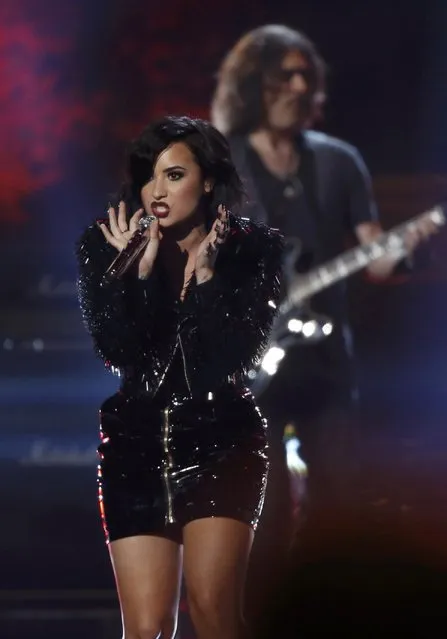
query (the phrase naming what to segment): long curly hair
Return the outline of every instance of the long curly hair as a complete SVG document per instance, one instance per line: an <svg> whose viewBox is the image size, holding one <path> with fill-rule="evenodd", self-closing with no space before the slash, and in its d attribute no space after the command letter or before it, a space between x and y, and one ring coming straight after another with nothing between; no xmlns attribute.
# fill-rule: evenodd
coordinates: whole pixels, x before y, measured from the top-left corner
<svg viewBox="0 0 447 639"><path fill-rule="evenodd" d="M182 142L188 146L201 170L203 178L213 180L213 189L209 195L204 195L211 222L214 218L219 204L233 210L238 208L245 196L241 180L232 160L227 140L211 123L203 119L170 115L157 120L146 127L128 146L126 157L126 179L117 198L126 201L129 216L141 206L141 189L151 179L157 159L163 150L173 143Z"/></svg>
<svg viewBox="0 0 447 639"><path fill-rule="evenodd" d="M309 126L321 116L322 106L325 100L326 80L326 65L312 41L304 34L283 25L265 25L246 33L233 47L225 57L217 74L217 84L211 105L211 121L224 135L245 135L257 129L265 121L264 84L267 77L274 78L278 73L282 61L286 54L292 51L297 51L305 57L309 65L309 76L311 88L311 96L308 122Z"/></svg>

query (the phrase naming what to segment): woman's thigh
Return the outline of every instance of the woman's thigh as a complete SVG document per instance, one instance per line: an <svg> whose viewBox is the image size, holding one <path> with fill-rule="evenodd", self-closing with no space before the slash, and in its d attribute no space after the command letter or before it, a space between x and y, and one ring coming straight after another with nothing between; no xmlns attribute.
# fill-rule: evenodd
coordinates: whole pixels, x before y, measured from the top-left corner
<svg viewBox="0 0 447 639"><path fill-rule="evenodd" d="M253 531L249 525L231 518L219 517L214 517L194 520L188 523L183 530L184 554L184 574L189 600L202 609L206 608L214 609L219 605L224 614L239 614L241 607L245 582L247 566L253 539Z"/></svg>
<svg viewBox="0 0 447 639"><path fill-rule="evenodd" d="M176 618L179 599L182 562L182 547L177 543L167 538L151 535L138 535L117 540L110 543L109 547L122 613L124 626L129 632L147 628L161 627L164 623Z"/></svg>

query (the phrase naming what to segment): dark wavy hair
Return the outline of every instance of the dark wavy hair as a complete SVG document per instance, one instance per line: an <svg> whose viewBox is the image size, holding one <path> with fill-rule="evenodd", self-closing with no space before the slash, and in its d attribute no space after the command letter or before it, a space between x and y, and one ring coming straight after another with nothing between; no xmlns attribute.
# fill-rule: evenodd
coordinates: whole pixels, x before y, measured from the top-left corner
<svg viewBox="0 0 447 639"><path fill-rule="evenodd" d="M283 25L265 25L246 33L234 46L225 57L217 74L218 81L211 105L211 121L224 135L246 135L260 127L265 118L264 93L265 79L277 77L283 57L291 51L297 51L305 57L310 67L309 79L311 87L311 99L309 117L309 126L321 116L322 106L325 100L326 80L326 65L312 41L304 34Z"/></svg>
<svg viewBox="0 0 447 639"><path fill-rule="evenodd" d="M211 193L203 196L206 201L210 222L214 219L219 203L233 210L241 204L244 193L241 180L232 161L230 150L227 140L210 122L197 118L169 115L150 124L129 145L126 156L126 179L119 198L126 201L129 215L142 206L141 197L141 189L151 178L155 164L161 152L173 143L182 142L188 146L201 170L204 179L211 179L214 185Z"/></svg>

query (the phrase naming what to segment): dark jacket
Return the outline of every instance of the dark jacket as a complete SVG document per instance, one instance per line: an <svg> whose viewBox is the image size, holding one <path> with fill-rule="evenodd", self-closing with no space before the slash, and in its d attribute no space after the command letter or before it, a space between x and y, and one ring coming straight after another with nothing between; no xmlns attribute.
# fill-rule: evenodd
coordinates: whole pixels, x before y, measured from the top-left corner
<svg viewBox="0 0 447 639"><path fill-rule="evenodd" d="M116 249L107 244L100 230L95 224L86 230L77 247L79 267L78 291L84 322L93 339L96 351L110 369L128 379L139 379L152 396L161 384L178 348L183 359L186 380L192 396L217 388L232 376L245 373L257 360L266 346L279 295L281 263L283 245L281 236L264 225L230 215L230 236L219 251L213 278L198 286L193 278L183 302L173 300L164 281L161 266L156 262L151 276L146 280L139 280L134 270L130 270L123 278L106 285L101 285L101 278L116 255Z"/></svg>

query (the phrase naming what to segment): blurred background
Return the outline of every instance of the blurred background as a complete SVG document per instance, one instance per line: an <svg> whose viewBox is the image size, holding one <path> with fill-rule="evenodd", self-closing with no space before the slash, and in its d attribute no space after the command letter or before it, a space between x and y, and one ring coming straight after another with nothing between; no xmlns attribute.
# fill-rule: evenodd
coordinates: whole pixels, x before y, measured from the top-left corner
<svg viewBox="0 0 447 639"><path fill-rule="evenodd" d="M80 319L75 292L74 243L84 227L103 214L110 194L119 184L125 143L153 117L167 113L184 113L207 117L217 69L225 53L245 31L268 22L287 24L310 35L329 65L329 98L322 130L357 146L370 169L383 225L388 228L445 199L447 190L447 46L444 36L447 23L447 2L438 0L402 4L396 0L235 1L205 3L198 0L75 0L2 0L0 9L0 638L115 637L119 637L119 619L110 566L96 507L97 407L118 385L95 358ZM351 300L363 398L364 462L370 490L361 510L346 519L328 520L312 564L296 577L299 588L279 595L284 610L296 610L296 623L286 636L324 636L320 620L343 617L342 630L350 636L374 637L402 622L410 636L430 637L432 626L446 618L447 529L447 235L445 230L420 250L414 275L379 285L351 280ZM181 638L192 638L186 615L182 615ZM326 557L327 542L339 549ZM284 636L278 629L268 636Z"/></svg>

